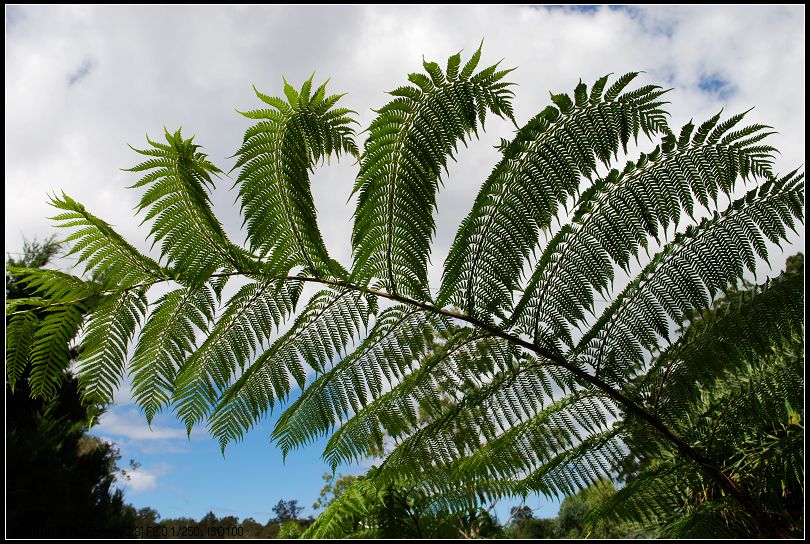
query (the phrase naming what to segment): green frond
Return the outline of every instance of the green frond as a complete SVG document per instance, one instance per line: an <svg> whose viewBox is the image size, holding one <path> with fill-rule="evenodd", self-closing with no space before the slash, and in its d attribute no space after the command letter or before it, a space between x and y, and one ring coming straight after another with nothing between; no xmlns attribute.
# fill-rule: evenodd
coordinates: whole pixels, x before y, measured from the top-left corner
<svg viewBox="0 0 810 544"><path fill-rule="evenodd" d="M30 353L31 371L29 380L32 396L46 399L53 398L56 394L63 373L67 368L71 357L69 347L69 343L76 335L83 320L83 307L80 303L52 307L42 310L45 315L41 319L39 328L35 331Z"/></svg>
<svg viewBox="0 0 810 544"><path fill-rule="evenodd" d="M365 529L370 529L368 519L375 504L378 492L372 483L366 478L361 477L348 486L342 495L330 504L305 531L301 538L338 538L356 534Z"/></svg>
<svg viewBox="0 0 810 544"><path fill-rule="evenodd" d="M437 193L449 163L493 114L514 123L510 70L494 65L480 69L481 47L464 63L457 53L441 64L426 60L376 113L361 154L354 140L355 112L337 105L342 96L308 79L297 89L284 80L280 98L255 91L261 107L241 114L253 121L234 157L248 249L230 243L212 209L211 193L221 172L191 140L166 131L165 142L147 141L135 186L145 189L138 207L161 257L150 259L65 193L51 198L58 226L71 229L69 250L93 277L92 282L55 270L7 267L7 283L20 298L7 301L6 377L12 389L27 377L33 397L53 398L74 357L85 404L107 403L129 370L133 396L149 422L169 403L189 430L203 421L224 451L300 387L301 393L278 418L271 437L284 454L327 437L323 458L332 467L382 455L381 464L354 482L306 531L308 538L472 535L494 500L538 494L558 498L618 476L626 484L589 515L587 537L601 524L629 522L662 537L741 537L774 532L782 537L800 532L804 489L804 285L800 255L789 259L785 274L754 285L747 280L804 222L804 176L798 170L780 178L773 173L777 150L766 142L773 129L765 124L742 124L746 113L668 127L662 87L635 84L637 72L576 85L571 93L550 93L550 104L497 147L502 157L484 182L449 251L435 304L427 281ZM329 256L317 221L310 177L323 162L346 153L358 158L351 271ZM659 140L619 170L614 164L641 135ZM308 282L321 287L296 313L299 296ZM244 277L233 295L223 300L225 284L234 276ZM166 282L164 294L150 304L146 290ZM597 313L599 298L609 306Z"/></svg>
<svg viewBox="0 0 810 544"><path fill-rule="evenodd" d="M641 525L645 527L656 527L666 523L673 515L681 510L686 499L681 494L680 490L684 489L684 482L693 485L699 483L694 480L695 467L687 463L665 463L646 472L633 481L629 482L616 493L587 515L585 522L592 526L607 520L617 520Z"/></svg>
<svg viewBox="0 0 810 544"><path fill-rule="evenodd" d="M383 436L387 435L396 440L408 435L419 427L421 413L436 415L444 410L444 399L461 389L479 381L483 374L493 372L492 366L510 364L513 354L503 342L492 340L468 327L454 332L439 345L433 351L413 372L405 376L389 391L379 396L372 396L370 402L359 410L333 433L322 456L335 469L339 464L359 460L366 456L371 449L382 447Z"/></svg>
<svg viewBox="0 0 810 544"><path fill-rule="evenodd" d="M114 393L123 377L126 364L128 345L147 310L146 288L121 291L105 296L93 309L83 335L77 367L83 402L88 405L112 402Z"/></svg>
<svg viewBox="0 0 810 544"><path fill-rule="evenodd" d="M143 221L154 220L149 232L154 244L161 241L161 258L165 257L180 281L194 285L201 285L218 269L242 263L243 255L228 241L220 223L213 214L208 192L214 184L212 177L220 174L221 170L208 160L206 154L198 151L200 146L192 143L193 138L183 139L179 130L173 135L166 131L167 146L147 139L152 147L144 150L132 149L143 155L155 157L126 170L133 172L148 172L132 188L147 187L138 206L138 211L147 210Z"/></svg>
<svg viewBox="0 0 810 544"><path fill-rule="evenodd" d="M294 378L299 387L303 390L306 382L306 370L302 363L319 373L336 357L345 355L346 349L368 325L371 308L366 296L353 290L322 290L313 296L301 312L290 330L272 344L223 394L209 420L209 427L213 436L218 439L223 450L230 441L239 439L274 406L276 400L285 401L291 392L290 377Z"/></svg>
<svg viewBox="0 0 810 544"><path fill-rule="evenodd" d="M433 215L442 169L446 169L448 159L454 157L459 142L464 143L483 126L487 112L502 117L512 118L510 83L502 82L508 71L498 71L495 65L473 74L480 55L480 48L456 78L445 77L438 64L424 62L428 76L416 72L408 77L412 84L389 93L395 98L377 111L378 115L368 128L369 137L366 141L354 190L358 195L352 239L355 260L353 275L361 281L379 278L389 292L429 299L427 283L427 264L435 223ZM451 56L450 68L457 63Z"/></svg>
<svg viewBox="0 0 810 544"><path fill-rule="evenodd" d="M589 435L575 446L560 453L532 472L524 481L527 489L544 494L549 497L571 495L605 477L609 477L614 468L625 455L625 447L622 441L621 428L617 426L610 429Z"/></svg>
<svg viewBox="0 0 810 544"><path fill-rule="evenodd" d="M244 286L228 301L222 314L213 326L204 342L191 354L177 373L173 388L173 399L178 415L185 423L189 433L195 424L203 420L214 407L217 399L230 382L238 367L243 370L245 363L253 357L264 341L271 339L272 331L284 322L293 310L302 287L301 281L271 281L251 282Z"/></svg>
<svg viewBox="0 0 810 544"><path fill-rule="evenodd" d="M8 320L6 330L6 375L8 383L13 394L16 382L23 376L30 359L30 352L35 338L35 334L39 326L39 320L33 311L25 311L19 314L14 315Z"/></svg>
<svg viewBox="0 0 810 544"><path fill-rule="evenodd" d="M36 295L38 300L29 300L25 303L33 302L49 304L68 304L78 301L84 301L100 294L98 287L94 286L75 276L60 271L40 268L23 268L7 266L6 270L15 282L19 282ZM10 300L7 305L12 305L21 303Z"/></svg>
<svg viewBox="0 0 810 544"><path fill-rule="evenodd" d="M682 129L684 144L669 148L670 134L651 154L642 154L637 162L629 162L621 173L614 169L603 179L599 179L579 196L571 222L563 227L549 243L539 260L512 317L521 331L532 336L536 342L552 342L552 338L562 340L568 347L572 346L571 330L566 324L576 325L586 319L587 314L595 312L594 301L596 293L606 295L615 278L614 265L627 272L633 259L638 260L640 251L660 244L671 226L682 224L682 211L693 218L695 214L695 201L710 211L716 209L719 195L729 197L736 188L739 174L753 170L764 161L760 152L744 148L733 148L723 144L690 144L691 124ZM560 343L553 340L555 349L561 349Z"/></svg>
<svg viewBox="0 0 810 544"><path fill-rule="evenodd" d="M214 292L207 286L181 288L167 293L157 300L140 333L129 367L132 378L132 389L133 399L143 410L150 424L155 414L169 403L177 371L196 347L196 331L207 332L210 322L214 319L215 307Z"/></svg>
<svg viewBox="0 0 810 544"><path fill-rule="evenodd" d="M703 386L711 383L727 371L732 371L757 356L769 355L773 346L790 341L794 335L803 334L804 321L803 302L804 281L802 275L788 274L756 287L752 293L739 295L713 313L707 315L685 335L657 356L638 387L638 394L645 398L651 409L666 421L677 421L701 393Z"/></svg>
<svg viewBox="0 0 810 544"><path fill-rule="evenodd" d="M113 230L110 225L88 212L84 206L63 193L61 198L53 197L49 204L65 212L51 218L62 228L71 228L76 231L65 239L65 243L72 243L71 249L66 255L79 255L78 262L85 263L85 271L97 270L103 273L104 282L109 285L121 288L127 288L144 282L165 279L167 276L158 263L138 251Z"/></svg>
<svg viewBox="0 0 810 544"><path fill-rule="evenodd" d="M596 370L606 372L610 381L625 375L632 365L641 363L645 351L657 348L660 338L669 339L669 321L681 322L691 311L706 308L714 297L740 281L746 271L755 272L758 257L767 261L765 241L778 242L787 236L787 228L792 227L794 219L803 220L803 210L796 208L795 203L803 199L804 189L802 176L789 176L763 184L731 203L722 211L679 234L659 252L586 333L574 353L583 355Z"/></svg>
<svg viewBox="0 0 810 544"><path fill-rule="evenodd" d="M339 157L343 152L357 157L359 152L353 139L354 133L352 111L344 108L332 108L341 95L325 96L325 82L310 100L311 78L298 93L285 82L285 91L288 101L256 92L258 97L274 109L246 112L245 117L261 120L246 131L243 144L235 154L238 158L235 168L242 168L236 181L251 249L267 258L273 269L284 275L295 266L302 266L311 274L336 276L318 227L309 174L319 162L333 155Z"/></svg>
<svg viewBox="0 0 810 544"><path fill-rule="evenodd" d="M468 456L460 459L454 468L459 477L502 480L520 477L531 472L572 447L590 433L607 429L607 417L616 409L607 405L603 394L591 391L581 391L560 399L529 418L513 426Z"/></svg>
<svg viewBox="0 0 810 544"><path fill-rule="evenodd" d="M452 304L475 316L501 315L511 309L513 292L517 289L525 261L538 244L540 233L546 230L569 198L579 195L582 175L590 179L597 167L597 160L607 166L630 138L642 133L649 136L666 130L665 114L658 99L665 91L655 86L646 86L618 97L618 92L638 74L632 73L620 79L602 100L599 96L607 78L598 80L588 102L584 83L576 88L576 103L565 94L551 95L555 106L549 106L520 129L514 139L503 146L503 156L483 185L470 213L462 222L445 263L444 276L438 300L440 304Z"/></svg>
<svg viewBox="0 0 810 544"><path fill-rule="evenodd" d="M277 422L272 435L274 440L281 448L285 456L293 449L311 443L320 436L328 434L332 429L368 404L370 398L379 398L385 386L393 384L409 371L420 356L424 354L433 341L435 331L446 328L446 322L420 310L401 305L388 308L379 314L367 336L351 353L338 362L327 372L318 377L303 391L301 396L284 411Z"/></svg>

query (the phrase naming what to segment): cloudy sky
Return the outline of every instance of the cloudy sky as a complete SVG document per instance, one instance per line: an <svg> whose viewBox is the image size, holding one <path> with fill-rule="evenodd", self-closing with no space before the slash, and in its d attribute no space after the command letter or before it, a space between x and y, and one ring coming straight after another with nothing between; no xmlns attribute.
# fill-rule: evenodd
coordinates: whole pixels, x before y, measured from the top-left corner
<svg viewBox="0 0 810 544"><path fill-rule="evenodd" d="M675 88L669 95L673 127L704 120L722 109L730 115L753 107L749 122L763 122L779 130L769 141L781 151L776 170L784 173L804 164L805 35L803 6L752 7L546 8L520 7L6 7L5 251L13 255L21 250L23 236L42 238L52 233L46 195L62 190L108 221L136 246L147 251L146 233L132 213L140 193L124 189L137 178L120 170L138 160L126 144L142 145L146 134L159 138L164 126L172 130L182 126L222 169L229 170L248 121L233 111L257 106L252 85L268 94L281 94L282 75L298 85L315 70L317 83L329 78L331 91L350 93L343 99L365 125L386 99L384 92L403 84L407 73L421 69L422 56L440 62L461 49L467 57L484 38L484 61L518 67L510 76L517 85L514 105L518 122L523 122L549 104L548 90L571 92L580 78L589 84L604 74L643 70L642 81ZM207 510L265 521L278 498L297 498L308 506L320 490L320 475L325 469L316 450L297 453L282 467L279 453L266 441L272 421L265 422L223 460L215 444L201 434L189 441L169 415L161 418L151 433L124 393L96 432L119 443L125 458L133 457L143 465L129 483L128 501L157 508L164 516L202 516ZM486 132L453 162L439 200L433 263L442 264L457 224L469 208L481 182L498 159L493 146L513 133L510 124L490 121ZM320 221L330 253L345 264L350 264L351 190L357 166L347 160L318 169L312 181ZM233 240L244 240L229 180L224 180L214 195L215 209ZM538 500L539 515L554 516L557 507ZM785 253L804 249L803 229ZM772 256L775 272L785 258L778 251ZM441 272L435 266L430 275L435 286Z"/></svg>

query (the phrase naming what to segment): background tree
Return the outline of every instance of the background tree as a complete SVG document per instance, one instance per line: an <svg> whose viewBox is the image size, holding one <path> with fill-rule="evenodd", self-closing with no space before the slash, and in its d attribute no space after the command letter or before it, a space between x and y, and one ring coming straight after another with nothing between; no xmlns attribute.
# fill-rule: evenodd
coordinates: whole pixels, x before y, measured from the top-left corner
<svg viewBox="0 0 810 544"><path fill-rule="evenodd" d="M122 490L113 488L118 470L119 452L111 445L87 433L89 416L101 413L103 406L88 407L82 404L77 379L64 367L59 368L56 395L53 399L32 398L29 372L25 371L18 377L14 389L7 381L5 410L6 432L6 524L8 536L15 538L118 537L134 534L135 515L124 503ZM42 241L25 242L22 255L17 259L8 258L7 267L41 268L48 265L59 250L59 244L52 238ZM11 301L24 301L34 296L33 291L15 277L6 273L6 300ZM71 335L61 345L49 347L68 359L77 352L67 342L74 340ZM20 356L13 343L7 342L6 359ZM33 312L32 319L39 322L47 319L43 312ZM16 326L12 319L6 321L7 329Z"/></svg>
<svg viewBox="0 0 810 544"><path fill-rule="evenodd" d="M323 509L331 504L344 493L349 486L358 478L354 475L347 475L324 473L323 478L325 485L321 490L319 496L313 504L313 510Z"/></svg>
<svg viewBox="0 0 810 544"><path fill-rule="evenodd" d="M275 521L282 524L285 522L298 520L301 513L305 508L298 506L298 500L294 499L289 501L279 500L277 504L271 510L276 514Z"/></svg>
<svg viewBox="0 0 810 544"><path fill-rule="evenodd" d="M745 483L735 479L698 434L690 434L675 418L680 399L692 396L696 383L729 362L721 356L709 371L667 348L672 366L658 356L663 344L693 345L675 329L768 260L768 242L779 244L803 217L803 173L777 174L765 124L741 125L743 114L670 128L661 87L634 84L636 73L576 85L573 94L551 94L551 105L521 125L513 116L510 74L496 65L479 70L480 47L465 64L454 54L443 67L427 60L376 114L361 152L354 141L353 114L309 79L298 90L285 83L284 99L256 93L263 106L243 114L254 121L235 155L239 196L249 247L231 243L211 209L209 192L221 170L179 131L138 151L146 160L131 169L143 176L133 187L145 190L139 206L161 255L154 258L138 252L101 220L65 194L53 199L59 225L72 229L73 251L89 269L106 269L108 283L101 292L78 278L17 271L37 293L39 308L59 315L36 329L42 341L61 342L61 331L79 326L81 303L103 293L89 320L78 372L87 403L108 399L128 369L133 377L133 395L149 418L170 402L189 429L205 422L224 449L291 394L294 381L305 391L280 416L272 435L285 453L329 434L324 459L334 467L363 457L388 434L397 445L373 474L358 482L322 514L307 532L325 537L355 512L345 509L363 497L429 497L430 509L464 516L502 496L569 495L609 474L623 459L630 422L650 430L751 518L754 535L781 535ZM492 115L514 121L518 132L499 147L502 157L485 181L449 252L437 294L429 287L427 269L435 223L433 212L446 164ZM318 228L309 175L326 158L346 153L359 158L350 270L330 257ZM773 281L756 287L755 304L772 310L723 321L723 334L704 335L704 350L721 353L732 337L738 349L760 353L803 329L802 301L793 283ZM33 394L50 396L55 388L50 357L32 357ZM639 375L662 378L669 395L664 402L636 387ZM223 303L224 285L235 275L248 281ZM174 287L150 306L147 290L165 282ZM10 307L12 320L31 322L32 311ZM12 385L22 368L15 361L6 372ZM641 136L654 141L642 152L632 146ZM126 349L143 321L130 362ZM418 425L420 408L433 417L425 426ZM596 309L597 297L610 298L605 311ZM292 326L281 335L276 329L288 318ZM307 387L307 366L318 376ZM25 335L14 333L13 341L24 345ZM612 291L619 276L626 288Z"/></svg>

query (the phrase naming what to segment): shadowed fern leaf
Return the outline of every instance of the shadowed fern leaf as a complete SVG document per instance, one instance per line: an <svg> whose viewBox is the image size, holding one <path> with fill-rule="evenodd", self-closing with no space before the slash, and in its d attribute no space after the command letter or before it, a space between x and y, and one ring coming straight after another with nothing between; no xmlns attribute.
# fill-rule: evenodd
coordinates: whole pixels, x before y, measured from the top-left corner
<svg viewBox="0 0 810 544"><path fill-rule="evenodd" d="M438 299L440 303L452 303L474 316L498 315L510 310L513 291L517 288L524 262L537 245L540 233L546 231L562 206L580 191L581 176L591 177L597 166L597 160L608 166L622 145L625 149L631 137L637 137L640 131L649 136L666 128L660 97L665 91L656 86L647 86L620 94L638 74L630 72L612 85L603 98L602 92L607 82L607 75L597 81L588 97L586 85L580 82L575 91L575 100L566 94L551 95L554 103L530 120L503 149L504 156L484 183L470 213L462 223L445 264L443 285Z"/></svg>

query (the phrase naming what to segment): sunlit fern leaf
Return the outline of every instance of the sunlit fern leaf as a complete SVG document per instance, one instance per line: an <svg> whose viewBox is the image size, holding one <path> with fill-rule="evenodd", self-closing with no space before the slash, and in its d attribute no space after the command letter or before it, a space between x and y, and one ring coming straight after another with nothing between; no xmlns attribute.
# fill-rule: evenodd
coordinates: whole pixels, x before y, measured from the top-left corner
<svg viewBox="0 0 810 544"><path fill-rule="evenodd" d="M596 294L606 294L614 279L614 266L628 271L633 258L639 259L639 251L661 243L670 226L682 224L682 210L693 218L695 201L710 210L716 210L719 195L728 197L735 189L740 172L755 170L754 163L763 160L761 150L721 143L674 144L674 135L668 135L651 154L642 154L637 162L629 162L622 173L614 170L603 179L599 179L579 196L571 223L564 226L549 243L537 264L511 319L517 322L519 328L539 342L544 338L559 338L571 348L571 332L566 323L575 325L586 319L586 315L595 312L594 303ZM753 241L757 249L765 245L756 236Z"/></svg>
<svg viewBox="0 0 810 544"><path fill-rule="evenodd" d="M303 446L326 434L342 421L346 420L368 403L368 397L375 398L379 396L386 384L393 384L404 375L425 351L433 340L435 331L443 329L446 325L445 321L420 310L401 306L395 306L380 312L366 338L348 355L338 362L326 373L318 377L303 391L301 396L282 413L273 431L273 439L278 443L285 455L294 448Z"/></svg>
<svg viewBox="0 0 810 544"><path fill-rule="evenodd" d="M343 95L326 96L326 82L311 95L312 77L297 91L285 82L284 89L287 99L267 96L256 90L257 97L272 108L248 111L243 116L260 121L246 130L243 144L235 155L238 159L234 168L241 168L237 182L251 249L267 259L271 268L285 275L293 266L303 266L306 272L318 275L340 276L329 257L316 221L316 212L311 191L310 171L324 158L345 153L355 156L359 154L354 138L352 110L333 107Z"/></svg>
<svg viewBox="0 0 810 544"><path fill-rule="evenodd" d="M548 461L554 456L567 450L580 440L583 433L594 432L607 427L605 419L605 400L600 392L582 391L560 399L531 417L513 426L470 455L458 460L455 470L459 478L476 478L509 479L524 476ZM585 424L595 426L591 429L570 426L571 414L585 407L584 412L599 412L598 416Z"/></svg>
<svg viewBox="0 0 810 544"><path fill-rule="evenodd" d="M31 348L34 342L35 334L39 324L39 320L34 312L29 310L12 316L7 322L6 333L6 375L8 383L13 394L16 383L24 373L29 363Z"/></svg>
<svg viewBox="0 0 810 544"><path fill-rule="evenodd" d="M47 299L40 297L24 297L20 298L14 298L6 301L6 315L12 315L21 312L29 311L30 307L40 307L47 306L51 303Z"/></svg>
<svg viewBox="0 0 810 544"><path fill-rule="evenodd" d="M53 398L56 394L63 373L67 368L71 357L69 343L76 335L83 320L83 310L81 303L56 306L43 310L44 314L36 331L31 349L31 372L29 380L32 396L46 399Z"/></svg>
<svg viewBox="0 0 810 544"><path fill-rule="evenodd" d="M82 391L83 402L88 405L112 402L114 392L118 387L124 375L129 343L147 310L146 288L119 291L105 297L94 308L84 329L77 366L77 371Z"/></svg>
<svg viewBox="0 0 810 544"><path fill-rule="evenodd" d="M631 73L617 80L605 98L600 96L608 77L598 80L589 100L580 99L587 91L581 81L576 90L576 104L566 94L552 95L553 106L549 106L523 126L511 142L506 143L502 151L504 156L484 183L470 213L461 224L445 264L443 283L438 299L441 304L451 303L476 316L486 316L507 312L511 309L513 291L517 288L525 260L538 244L540 232L546 230L570 197L579 194L582 176L590 178L596 169L597 159L605 165L640 131L649 136L667 129L659 97L665 92L656 86L646 86L618 95L637 74Z"/></svg>
<svg viewBox="0 0 810 544"><path fill-rule="evenodd" d="M132 378L132 389L133 399L143 410L150 424L153 418L170 400L176 373L196 347L196 331L207 332L210 322L214 319L215 305L214 294L208 286L178 288L162 296L155 304L140 333L129 367Z"/></svg>
<svg viewBox="0 0 810 544"><path fill-rule="evenodd" d="M65 212L51 218L61 228L70 228L76 231L65 239L65 243L73 243L68 255L78 255L78 263L85 263L85 271L97 270L103 272L104 283L121 288L127 288L140 283L165 279L167 276L158 263L148 257L143 255L116 233L109 224L91 214L82 205L63 193L61 198L55 196L51 200L51 205Z"/></svg>
<svg viewBox="0 0 810 544"><path fill-rule="evenodd" d="M254 356L260 347L292 312L301 290L301 282L270 281L247 283L228 302L222 314L211 328L206 340L191 354L177 373L173 387L173 401L178 415L185 423L189 434L194 425L204 419L214 407L217 399L223 390L227 387L238 368L242 368Z"/></svg>
<svg viewBox="0 0 810 544"><path fill-rule="evenodd" d="M361 477L350 484L343 493L330 504L305 531L301 538L333 538L356 534L363 529L371 529L368 519L372 509L375 505L377 496L377 488L366 478Z"/></svg>
<svg viewBox="0 0 810 544"><path fill-rule="evenodd" d="M213 436L218 439L223 450L230 441L238 440L278 402L286 400L291 392L291 376L302 390L305 386L307 370L302 364L319 373L336 357L345 355L347 347L368 326L370 306L366 296L353 290L341 289L319 291L310 299L289 331L282 336L260 355L223 394L209 420L209 427Z"/></svg>
<svg viewBox="0 0 810 544"><path fill-rule="evenodd" d="M167 144L159 143L146 138L151 147L143 150L132 148L138 153L151 158L127 170L133 172L148 172L132 188L148 187L142 197L138 207L138 211L147 210L143 221L154 220L150 229L153 245L161 241L161 257L165 257L178 279L190 284L201 285L217 270L230 264L239 265L244 257L227 239L221 225L212 212L208 192L214 185L212 178L222 171L207 159L207 155L199 151L200 146L193 144L193 137L184 140L179 130L175 134L165 133Z"/></svg>
<svg viewBox="0 0 810 544"><path fill-rule="evenodd" d="M370 444L381 448L384 434L396 439L409 434L418 427L421 412L438 415L443 405L443 395L452 394L452 381L463 381L468 375L493 371L482 366L492 364L508 364L513 354L509 352L507 343L495 341L470 328L462 328L455 331L409 374L405 376L388 392L371 396L372 401L360 409L333 434L324 450L323 457L334 469L338 464L361 459L367 455ZM499 348L503 352L496 358L493 352ZM485 360L491 354L494 361Z"/></svg>
<svg viewBox="0 0 810 544"><path fill-rule="evenodd" d="M453 158L459 142L465 143L482 126L488 112L501 117L512 118L510 83L501 81L511 70L498 70L496 64L474 74L480 57L480 48L456 77L447 77L437 64L425 61L423 65L428 74L414 73L409 76L411 84L392 91L394 99L378 110L378 116L370 125L354 190L358 195L352 239L355 261L354 274L361 282L378 277L388 291L425 299L430 298L427 283L427 264L435 223L433 215L440 178L449 158Z"/></svg>

